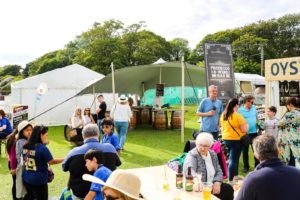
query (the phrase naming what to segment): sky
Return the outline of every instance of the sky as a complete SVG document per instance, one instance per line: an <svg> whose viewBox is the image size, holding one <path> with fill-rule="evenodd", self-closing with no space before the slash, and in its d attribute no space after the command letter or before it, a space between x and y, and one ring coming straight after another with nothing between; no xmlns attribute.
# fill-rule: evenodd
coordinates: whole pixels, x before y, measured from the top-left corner
<svg viewBox="0 0 300 200"><path fill-rule="evenodd" d="M25 0L0 0L0 67L9 64L17 64L23 67L30 62L49 52L64 48L67 43L72 40L78 35L92 27L94 22L101 22L111 19L121 20L126 26L141 21L146 21L147 29L169 40L179 37L187 39L191 50L198 44L205 35L223 30L239 27L256 22L260 20L266 20L280 17L286 14L290 14L299 13L300 7L300 0L180 0Z"/></svg>

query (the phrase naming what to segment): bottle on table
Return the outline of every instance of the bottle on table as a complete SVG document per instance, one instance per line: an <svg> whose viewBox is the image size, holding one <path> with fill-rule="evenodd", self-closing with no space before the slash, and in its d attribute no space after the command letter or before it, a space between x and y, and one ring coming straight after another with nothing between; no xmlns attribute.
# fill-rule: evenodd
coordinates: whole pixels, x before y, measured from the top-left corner
<svg viewBox="0 0 300 200"><path fill-rule="evenodd" d="M178 165L178 168L176 176L176 188L179 189L183 188L183 174L181 172L181 165Z"/></svg>
<svg viewBox="0 0 300 200"><path fill-rule="evenodd" d="M185 190L189 192L192 192L193 190L193 176L191 174L191 167L188 167L188 174L185 178Z"/></svg>

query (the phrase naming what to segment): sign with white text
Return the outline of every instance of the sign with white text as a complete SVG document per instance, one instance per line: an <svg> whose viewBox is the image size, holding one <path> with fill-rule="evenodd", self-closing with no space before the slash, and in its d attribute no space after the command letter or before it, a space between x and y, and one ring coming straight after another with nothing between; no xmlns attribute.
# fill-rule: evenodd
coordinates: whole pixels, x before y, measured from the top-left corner
<svg viewBox="0 0 300 200"><path fill-rule="evenodd" d="M205 61L207 81L207 86L214 85L218 87L218 100L219 98L222 102L225 106L229 99L234 97L234 79L233 68L232 53L232 49L231 45L226 44L222 44L204 43L205 57Z"/></svg>
<svg viewBox="0 0 300 200"><path fill-rule="evenodd" d="M13 109L13 114L12 119L13 123L13 127L16 128L19 123L24 120L28 120L28 106L14 106Z"/></svg>

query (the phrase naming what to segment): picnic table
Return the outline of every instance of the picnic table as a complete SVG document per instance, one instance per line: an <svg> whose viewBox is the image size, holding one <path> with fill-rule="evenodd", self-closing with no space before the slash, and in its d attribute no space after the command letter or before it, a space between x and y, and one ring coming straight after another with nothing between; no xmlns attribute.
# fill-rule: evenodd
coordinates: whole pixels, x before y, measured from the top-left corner
<svg viewBox="0 0 300 200"><path fill-rule="evenodd" d="M142 183L141 190L142 195L148 200L199 200L203 199L203 192L188 192L183 189L177 189L175 184L176 176L176 172L171 169L165 165L161 166L147 167L144 168L126 169L130 172L136 174L140 178ZM211 194L211 200L218 200L218 198ZM169 188L163 187L167 181Z"/></svg>

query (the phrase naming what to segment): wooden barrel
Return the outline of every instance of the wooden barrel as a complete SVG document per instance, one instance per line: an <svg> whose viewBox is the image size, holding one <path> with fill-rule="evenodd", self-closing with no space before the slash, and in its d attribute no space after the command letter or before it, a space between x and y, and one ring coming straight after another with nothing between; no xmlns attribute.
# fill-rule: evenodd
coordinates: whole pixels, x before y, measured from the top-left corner
<svg viewBox="0 0 300 200"><path fill-rule="evenodd" d="M132 112L132 116L130 120L130 129L135 129L137 125L137 123L138 111L134 110Z"/></svg>
<svg viewBox="0 0 300 200"><path fill-rule="evenodd" d="M181 110L174 110L173 112L172 110L171 119L171 128L174 129L181 129Z"/></svg>
<svg viewBox="0 0 300 200"><path fill-rule="evenodd" d="M150 120L151 118L150 117L151 113L149 109L145 108L143 108L141 112L141 123L144 124L150 124L151 123Z"/></svg>
<svg viewBox="0 0 300 200"><path fill-rule="evenodd" d="M154 126L156 129L163 130L167 129L168 125L167 111L159 110L155 113L154 124Z"/></svg>

